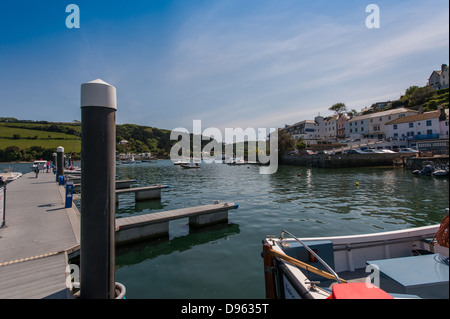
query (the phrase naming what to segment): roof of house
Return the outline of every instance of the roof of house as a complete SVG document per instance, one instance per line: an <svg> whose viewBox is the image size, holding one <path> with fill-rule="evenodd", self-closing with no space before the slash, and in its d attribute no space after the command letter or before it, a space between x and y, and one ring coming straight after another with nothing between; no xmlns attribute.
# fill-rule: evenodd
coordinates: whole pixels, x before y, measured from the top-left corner
<svg viewBox="0 0 450 319"><path fill-rule="evenodd" d="M426 120L430 119L439 118L440 114L440 110L435 110L437 111L425 112L425 113L408 116L402 117L386 123L386 125L397 124L414 122ZM448 109L445 110L448 118Z"/></svg>
<svg viewBox="0 0 450 319"><path fill-rule="evenodd" d="M402 113L411 112L419 112L410 109L404 108L396 108L398 109L393 109L385 111L372 113L364 115L353 117L353 118L349 120L349 122L358 121L366 119L384 116Z"/></svg>

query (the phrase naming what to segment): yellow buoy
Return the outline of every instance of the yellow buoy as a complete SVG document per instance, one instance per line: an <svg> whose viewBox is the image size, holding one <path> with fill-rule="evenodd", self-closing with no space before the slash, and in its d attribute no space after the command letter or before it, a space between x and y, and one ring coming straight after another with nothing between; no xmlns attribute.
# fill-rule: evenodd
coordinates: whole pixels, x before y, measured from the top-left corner
<svg viewBox="0 0 450 319"><path fill-rule="evenodd" d="M356 182L356 186L359 186L359 182Z"/></svg>

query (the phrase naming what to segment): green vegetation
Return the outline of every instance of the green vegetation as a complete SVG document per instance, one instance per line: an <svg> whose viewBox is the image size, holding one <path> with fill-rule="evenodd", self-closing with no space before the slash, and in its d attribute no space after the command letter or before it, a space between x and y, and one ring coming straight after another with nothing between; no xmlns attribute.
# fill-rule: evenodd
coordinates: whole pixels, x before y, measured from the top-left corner
<svg viewBox="0 0 450 319"><path fill-rule="evenodd" d="M116 150L120 153L145 153L149 152L158 156L168 156L170 153L171 146L177 141L170 141L170 134L171 131L152 127L143 126L132 124L116 125Z"/></svg>
<svg viewBox="0 0 450 319"><path fill-rule="evenodd" d="M80 136L80 129L81 127L79 123L50 123L46 121L35 122L31 121L20 121L14 118L1 118L0 119L0 162L19 161L32 161L38 159L50 159L58 146L63 146L67 152L72 152L75 154L79 154L81 150Z"/></svg>
<svg viewBox="0 0 450 319"><path fill-rule="evenodd" d="M449 108L449 88L442 89L438 90L434 90L428 86L421 87L415 86L411 86L406 90L404 95L400 97L400 99L392 102L392 107L402 107L400 106L416 109L422 107L424 112L437 110L440 105L444 108Z"/></svg>
<svg viewBox="0 0 450 319"><path fill-rule="evenodd" d="M56 148L60 146L64 147L66 153L73 153L75 159L80 159L81 154L81 125L79 122L73 123L55 123L44 121L37 122L31 121L21 121L14 118L10 118L0 117L0 162L21 161L32 161L38 159L50 159ZM145 153L150 152L154 156L169 156L171 148L177 141L170 140L170 135L171 131L150 127L131 124L116 125L116 150L120 153ZM202 147L212 140L208 140L202 141ZM191 154L193 148L191 142Z"/></svg>
<svg viewBox="0 0 450 319"><path fill-rule="evenodd" d="M340 102L333 105L329 108L330 111L334 111L337 114L345 113L347 110L346 105L344 103Z"/></svg>
<svg viewBox="0 0 450 319"><path fill-rule="evenodd" d="M289 152L295 150L296 142L292 136L288 133L287 133L283 130L279 129L278 132L278 156L286 155Z"/></svg>

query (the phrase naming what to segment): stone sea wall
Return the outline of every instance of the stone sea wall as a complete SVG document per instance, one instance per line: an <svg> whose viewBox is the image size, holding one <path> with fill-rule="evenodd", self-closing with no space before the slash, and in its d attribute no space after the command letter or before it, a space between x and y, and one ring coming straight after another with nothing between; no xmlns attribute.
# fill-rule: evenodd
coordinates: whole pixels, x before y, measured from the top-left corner
<svg viewBox="0 0 450 319"><path fill-rule="evenodd" d="M328 155L324 154L308 155L290 155L282 156L280 160L280 164L301 166L308 167L333 168L356 167L385 166L393 166L394 160L400 158L399 154L385 153L384 154L378 153L374 153L372 154L338 154Z"/></svg>

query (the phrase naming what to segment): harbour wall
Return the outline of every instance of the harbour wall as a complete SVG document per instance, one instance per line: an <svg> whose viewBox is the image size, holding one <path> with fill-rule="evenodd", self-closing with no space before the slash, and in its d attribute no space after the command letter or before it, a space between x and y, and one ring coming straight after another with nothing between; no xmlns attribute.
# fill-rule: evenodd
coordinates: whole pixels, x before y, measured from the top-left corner
<svg viewBox="0 0 450 319"><path fill-rule="evenodd" d="M405 164L405 168L409 170L420 170L426 165L430 164L434 166L434 165L439 164L439 165L443 164L447 164L449 161L449 155L436 155L432 157L411 157L407 159Z"/></svg>
<svg viewBox="0 0 450 319"><path fill-rule="evenodd" d="M304 155L285 155L280 158L280 164L301 166L308 167L331 168L361 167L380 166L392 166L395 160L400 158L399 154L385 153L374 153L370 154L332 154L330 155L326 154Z"/></svg>

